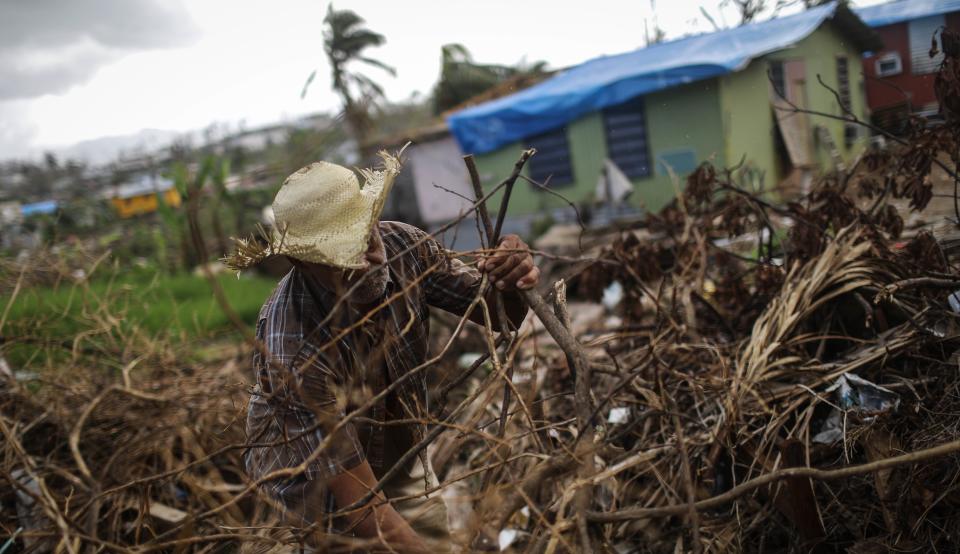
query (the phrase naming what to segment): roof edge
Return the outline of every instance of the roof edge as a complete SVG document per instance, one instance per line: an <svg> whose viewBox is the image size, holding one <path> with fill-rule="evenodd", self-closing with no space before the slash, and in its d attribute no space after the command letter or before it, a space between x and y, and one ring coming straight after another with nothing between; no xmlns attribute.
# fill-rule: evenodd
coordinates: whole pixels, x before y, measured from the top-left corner
<svg viewBox="0 0 960 554"><path fill-rule="evenodd" d="M885 46L879 34L844 3L840 2L837 6L832 19L844 30L850 34L856 45L862 52L879 51Z"/></svg>

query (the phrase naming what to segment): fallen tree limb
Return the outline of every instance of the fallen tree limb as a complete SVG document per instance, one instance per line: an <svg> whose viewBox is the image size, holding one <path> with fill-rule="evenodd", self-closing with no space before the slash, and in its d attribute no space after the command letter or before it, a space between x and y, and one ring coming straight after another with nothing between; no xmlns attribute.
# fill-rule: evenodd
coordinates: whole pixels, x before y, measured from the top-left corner
<svg viewBox="0 0 960 554"><path fill-rule="evenodd" d="M960 451L960 440L955 440L938 446L920 450L864 464L845 467L833 470L826 470L808 467L783 469L766 474L740 484L722 494L696 502L692 507L699 511L724 505L756 489L787 478L802 477L819 480L832 480L875 472L899 466L940 457ZM687 503L652 508L637 508L608 512L589 511L586 516L590 521L606 523L685 514L692 506Z"/></svg>

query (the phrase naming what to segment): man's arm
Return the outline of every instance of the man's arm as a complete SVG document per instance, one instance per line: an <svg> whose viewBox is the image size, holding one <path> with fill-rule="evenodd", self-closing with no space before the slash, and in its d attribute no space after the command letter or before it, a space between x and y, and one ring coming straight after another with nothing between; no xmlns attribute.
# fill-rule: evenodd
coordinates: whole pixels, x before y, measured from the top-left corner
<svg viewBox="0 0 960 554"><path fill-rule="evenodd" d="M475 296L480 280L480 272L487 272L494 287L485 297L492 318L493 328L498 331L501 327L497 317L494 300L497 289L503 294L505 307L508 317L515 327L521 324L527 312L527 307L516 290L534 288L539 283L540 271L535 266L527 245L517 235L504 235L495 251L482 258L479 262L476 270L456 259L452 259L440 244L421 230L412 228L411 241L421 241L420 253L425 266L432 269L424 281L428 304L459 316L463 315ZM471 321L484 326L484 317L481 309L475 309L470 316Z"/></svg>
<svg viewBox="0 0 960 554"><path fill-rule="evenodd" d="M382 538L386 543L384 547L402 553L414 553L419 554L429 552L423 540L394 508L390 503L384 503L383 493L377 493L366 505L351 512L345 516L351 529L360 537L373 539ZM337 506L349 506L361 499L373 488L377 481L368 462L364 460L361 464L352 468L329 479L328 486L336 501Z"/></svg>

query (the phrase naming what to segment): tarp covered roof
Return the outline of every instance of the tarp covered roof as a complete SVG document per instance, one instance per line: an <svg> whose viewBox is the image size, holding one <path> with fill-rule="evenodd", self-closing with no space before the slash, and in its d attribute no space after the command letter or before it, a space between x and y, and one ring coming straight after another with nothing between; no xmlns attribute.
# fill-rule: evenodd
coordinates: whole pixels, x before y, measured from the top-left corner
<svg viewBox="0 0 960 554"><path fill-rule="evenodd" d="M833 2L793 15L653 45L627 53L597 58L569 69L545 81L517 93L456 112L447 117L447 123L465 153L485 153L530 136L559 127L585 114L622 103L637 96L744 69L753 58L794 45L808 36L828 19L834 19L851 32L851 39L865 50L875 48L876 36L849 10Z"/></svg>
<svg viewBox="0 0 960 554"><path fill-rule="evenodd" d="M49 214L55 212L58 207L58 202L54 200L47 200L38 202L22 205L20 209L23 216L28 216L38 214Z"/></svg>
<svg viewBox="0 0 960 554"><path fill-rule="evenodd" d="M901 0L893 2L855 9L855 13L867 24L873 27L878 27L926 17L934 16L951 12L960 11L960 0Z"/></svg>

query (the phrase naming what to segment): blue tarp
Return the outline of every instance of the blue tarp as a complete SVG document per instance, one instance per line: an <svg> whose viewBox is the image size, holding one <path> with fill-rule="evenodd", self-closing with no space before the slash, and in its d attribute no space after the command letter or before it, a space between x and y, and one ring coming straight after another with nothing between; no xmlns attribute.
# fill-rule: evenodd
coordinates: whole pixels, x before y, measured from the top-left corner
<svg viewBox="0 0 960 554"><path fill-rule="evenodd" d="M753 58L791 46L809 35L836 12L836 3L832 2L797 14L712 33L689 37L654 45L624 54L596 58L574 67L523 91L451 114L446 121L464 153L485 153L533 135L557 128L585 114L622 103L637 96L744 69Z"/></svg>
<svg viewBox="0 0 960 554"><path fill-rule="evenodd" d="M951 12L960 11L960 0L901 0L894 2L856 9L855 13L866 23L872 27L878 27L915 19L943 14Z"/></svg>
<svg viewBox="0 0 960 554"><path fill-rule="evenodd" d="M21 205L21 215L24 217L37 214L49 214L55 212L59 206L56 200L49 200L28 204Z"/></svg>

